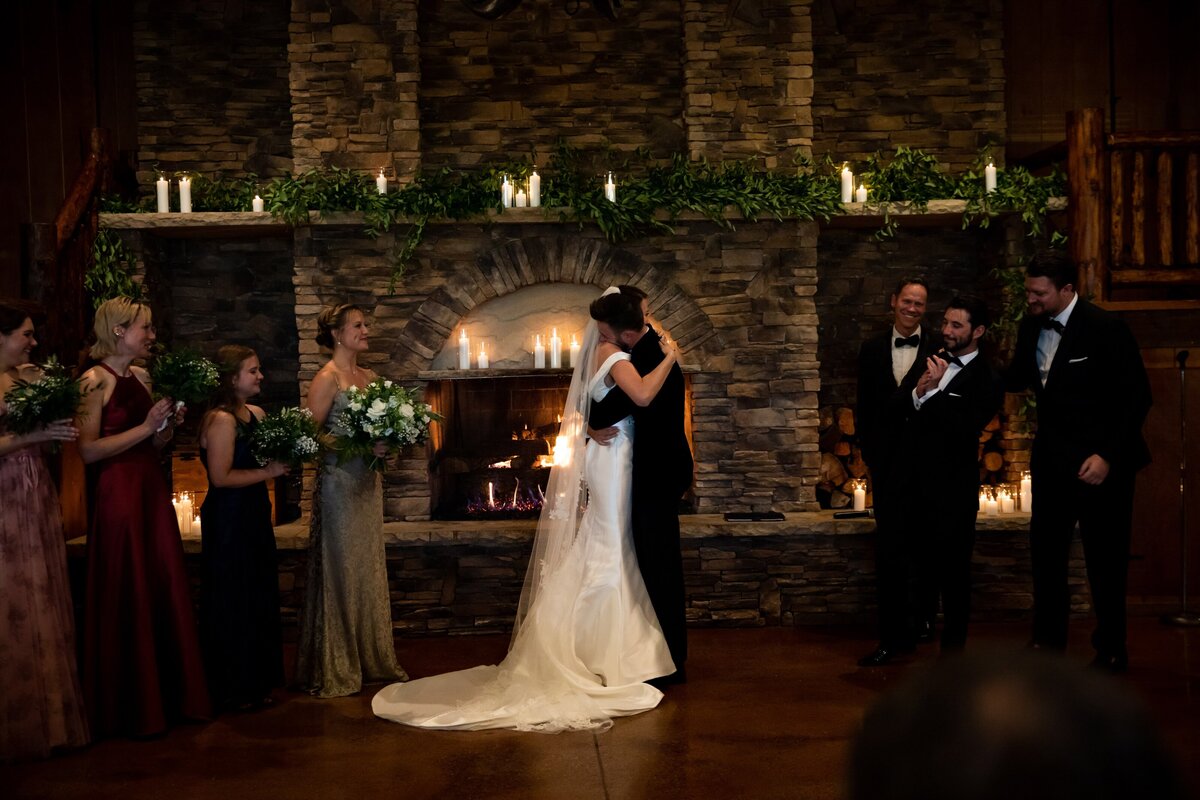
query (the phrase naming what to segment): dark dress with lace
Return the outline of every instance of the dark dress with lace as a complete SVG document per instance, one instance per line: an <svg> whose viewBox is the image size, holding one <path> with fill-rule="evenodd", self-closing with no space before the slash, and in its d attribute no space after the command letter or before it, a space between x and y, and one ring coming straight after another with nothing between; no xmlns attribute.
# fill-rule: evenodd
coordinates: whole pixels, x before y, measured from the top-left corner
<svg viewBox="0 0 1200 800"><path fill-rule="evenodd" d="M201 639L205 655L205 665L214 702L219 707L236 707L257 703L269 697L272 689L283 684L283 670L276 549L267 484L263 481L244 487L214 487L211 482L201 511L202 533ZM260 467L251 453L250 440L258 421L252 414L249 422L237 421L232 469L251 470ZM207 470L207 450L200 449L200 457Z"/></svg>
<svg viewBox="0 0 1200 800"><path fill-rule="evenodd" d="M77 747L89 741L83 698L76 667L74 624L58 495L38 445L0 455L0 663L0 762L47 756L56 747ZM4 415L0 409L0 433L4 432Z"/></svg>
<svg viewBox="0 0 1200 800"><path fill-rule="evenodd" d="M95 508L89 541L82 674L93 734L147 736L164 732L172 720L208 718L211 713L178 525L151 436L132 447L93 465ZM113 436L141 424L154 402L136 375L120 376L101 363L116 381L113 393L101 412L100 437Z"/></svg>

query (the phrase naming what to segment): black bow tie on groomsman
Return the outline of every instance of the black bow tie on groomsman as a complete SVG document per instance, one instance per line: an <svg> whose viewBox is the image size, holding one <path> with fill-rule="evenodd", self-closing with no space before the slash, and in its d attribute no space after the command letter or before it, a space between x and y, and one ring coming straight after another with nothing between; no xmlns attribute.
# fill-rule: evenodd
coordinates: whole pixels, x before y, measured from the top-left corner
<svg viewBox="0 0 1200 800"><path fill-rule="evenodd" d="M961 368L964 366L963 362L957 357L948 352L943 350L935 354L935 357L949 364L955 365Z"/></svg>
<svg viewBox="0 0 1200 800"><path fill-rule="evenodd" d="M1063 323L1052 317L1047 317L1042 323L1042 328L1049 330L1053 330L1061 335L1065 332L1065 327Z"/></svg>
<svg viewBox="0 0 1200 800"><path fill-rule="evenodd" d="M920 343L920 337L917 333L908 337L896 337L894 341L894 346L897 348L910 347L918 347Z"/></svg>

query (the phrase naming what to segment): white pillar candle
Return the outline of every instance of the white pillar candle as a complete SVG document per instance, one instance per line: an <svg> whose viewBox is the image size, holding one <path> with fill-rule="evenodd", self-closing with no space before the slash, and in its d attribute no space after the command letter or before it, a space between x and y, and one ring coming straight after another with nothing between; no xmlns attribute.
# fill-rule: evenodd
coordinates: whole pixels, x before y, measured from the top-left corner
<svg viewBox="0 0 1200 800"><path fill-rule="evenodd" d="M540 185L541 181L540 177L536 171L536 165L529 179L529 207L540 207Z"/></svg>
<svg viewBox="0 0 1200 800"><path fill-rule="evenodd" d="M198 534L202 533L201 524L201 517L197 515L193 517L192 524L192 528L191 532L194 534Z"/></svg>
<svg viewBox="0 0 1200 800"><path fill-rule="evenodd" d="M1032 512L1032 506L1031 475L1027 472L1025 472L1020 482L1020 494L1021 510L1025 512Z"/></svg>
<svg viewBox="0 0 1200 800"><path fill-rule="evenodd" d="M610 202L616 203L616 187L615 180L611 172L609 171L607 181L604 188L606 199Z"/></svg>
<svg viewBox="0 0 1200 800"><path fill-rule="evenodd" d="M997 182L997 172L993 163L989 163L985 168L985 192L990 193L996 190Z"/></svg>
<svg viewBox="0 0 1200 800"><path fill-rule="evenodd" d="M867 200L867 190L864 184L860 183L856 192L856 201L860 203L865 203Z"/></svg>
<svg viewBox="0 0 1200 800"><path fill-rule="evenodd" d="M1013 497L1006 491L1000 493L999 499L1000 513L1010 514L1015 512L1015 502Z"/></svg>
<svg viewBox="0 0 1200 800"><path fill-rule="evenodd" d="M260 213L264 211L264 202L262 198L257 194L252 201L252 211Z"/></svg>
<svg viewBox="0 0 1200 800"><path fill-rule="evenodd" d="M481 343L478 358L478 369L489 369L490 361L485 349L485 345Z"/></svg>
<svg viewBox="0 0 1200 800"><path fill-rule="evenodd" d="M190 177L185 176L180 178L179 182L180 190L180 209L181 213L191 213L192 209L191 188L191 181Z"/></svg>
<svg viewBox="0 0 1200 800"><path fill-rule="evenodd" d="M989 497L985 503L984 507L985 515L991 517L998 516L999 512L999 507L995 498Z"/></svg>
<svg viewBox="0 0 1200 800"><path fill-rule="evenodd" d="M528 206L527 194L523 189L519 189L516 194L515 199L515 206L522 208Z"/></svg>
<svg viewBox="0 0 1200 800"><path fill-rule="evenodd" d="M181 494L179 510L182 524L180 530L181 534L190 534L192 531L192 524L194 513L193 505L191 495L185 492Z"/></svg>
<svg viewBox="0 0 1200 800"><path fill-rule="evenodd" d="M580 351L580 345L577 341L575 334L573 334L570 349L570 367L575 368L577 365L578 358Z"/></svg>
<svg viewBox="0 0 1200 800"><path fill-rule="evenodd" d="M552 328L552 333L549 342L550 367L556 369L561 367L561 339L557 334L556 328Z"/></svg>
<svg viewBox="0 0 1200 800"><path fill-rule="evenodd" d="M157 213L169 213L169 182L165 177L160 175L156 183Z"/></svg>
<svg viewBox="0 0 1200 800"><path fill-rule="evenodd" d="M382 167L376 179L377 192L381 195L387 195L387 189L388 181L384 173L384 169Z"/></svg>
<svg viewBox="0 0 1200 800"><path fill-rule="evenodd" d="M857 483L853 491L853 510L857 511L861 511L865 510L866 504L866 493L865 488L861 483Z"/></svg>
<svg viewBox="0 0 1200 800"><path fill-rule="evenodd" d="M469 339L466 334L465 329L461 329L459 340L458 360L459 370L465 370L470 369L470 350Z"/></svg>
<svg viewBox="0 0 1200 800"><path fill-rule="evenodd" d="M501 187L501 195L502 207L507 208L512 207L513 201L513 189L512 185L509 181L507 175L505 175Z"/></svg>
<svg viewBox="0 0 1200 800"><path fill-rule="evenodd" d="M988 497L987 491L981 487L979 494L978 505L978 511L983 511Z"/></svg>
<svg viewBox="0 0 1200 800"><path fill-rule="evenodd" d="M848 165L844 165L840 174L841 182L841 201L844 203L852 202L854 189L853 180L853 173L849 170Z"/></svg>
<svg viewBox="0 0 1200 800"><path fill-rule="evenodd" d="M540 335L535 335L534 358L534 365L535 369L541 369L545 368L545 348L540 339Z"/></svg>

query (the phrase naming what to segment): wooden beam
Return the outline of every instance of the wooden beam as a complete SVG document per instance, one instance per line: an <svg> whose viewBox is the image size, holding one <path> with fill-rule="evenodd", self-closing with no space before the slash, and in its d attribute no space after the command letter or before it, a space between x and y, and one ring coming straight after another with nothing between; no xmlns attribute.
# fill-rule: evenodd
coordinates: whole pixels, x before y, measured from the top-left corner
<svg viewBox="0 0 1200 800"><path fill-rule="evenodd" d="M1072 258L1079 271L1079 290L1085 297L1100 300L1107 296L1108 249L1107 234L1108 165L1104 155L1104 115L1101 108L1089 108L1067 114L1068 170L1068 206L1069 242Z"/></svg>
<svg viewBox="0 0 1200 800"><path fill-rule="evenodd" d="M1114 284L1126 285L1137 284L1162 284L1195 285L1200 284L1200 270L1186 269L1127 269L1123 270L1114 270L1111 274L1111 279Z"/></svg>
<svg viewBox="0 0 1200 800"><path fill-rule="evenodd" d="M1116 149L1138 149L1164 147L1200 147L1200 132L1192 131L1165 131L1163 132L1123 132L1108 134L1107 139L1108 147Z"/></svg>
<svg viewBox="0 0 1200 800"><path fill-rule="evenodd" d="M1193 152L1187 156L1185 197L1186 233L1186 254L1187 262L1192 265L1200 265L1200 154Z"/></svg>
<svg viewBox="0 0 1200 800"><path fill-rule="evenodd" d="M1111 267L1115 269L1126 262L1124 235L1126 220L1124 153L1113 151L1110 155L1110 183Z"/></svg>
<svg viewBox="0 0 1200 800"><path fill-rule="evenodd" d="M1131 236L1132 240L1131 263L1136 266L1144 266L1146 262L1145 241L1145 184L1146 180L1145 171L1145 157L1143 152L1139 151L1134 153L1131 199Z"/></svg>
<svg viewBox="0 0 1200 800"><path fill-rule="evenodd" d="M1157 172L1157 192L1156 203L1158 228L1159 264L1165 267L1173 264L1172 218L1172 161L1171 154L1167 152L1161 152L1158 157Z"/></svg>

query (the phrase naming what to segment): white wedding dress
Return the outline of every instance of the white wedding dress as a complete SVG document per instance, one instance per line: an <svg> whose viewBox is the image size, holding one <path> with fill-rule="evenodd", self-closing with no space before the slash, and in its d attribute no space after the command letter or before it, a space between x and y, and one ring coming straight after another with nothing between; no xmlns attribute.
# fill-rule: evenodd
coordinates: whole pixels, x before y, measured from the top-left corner
<svg viewBox="0 0 1200 800"><path fill-rule="evenodd" d="M433 729L476 730L498 728L552 732L610 727L612 718L651 710L660 702L663 693L642 681L671 674L675 669L638 567L631 537L632 417L618 422L619 433L608 446L583 445L584 411L577 440L584 453L583 473L587 487L587 509L566 528L575 530L569 541L536 544L526 580L526 596L532 581L536 591L518 622L508 654L501 663L389 685L374 696L372 707L377 716L404 724ZM586 399L600 401L609 390L604 381L613 365L630 355L618 352L606 360L586 381ZM566 497L566 488L551 475L547 496ZM566 514L550 508L548 516L561 520ZM549 538L565 536L556 528Z"/></svg>

